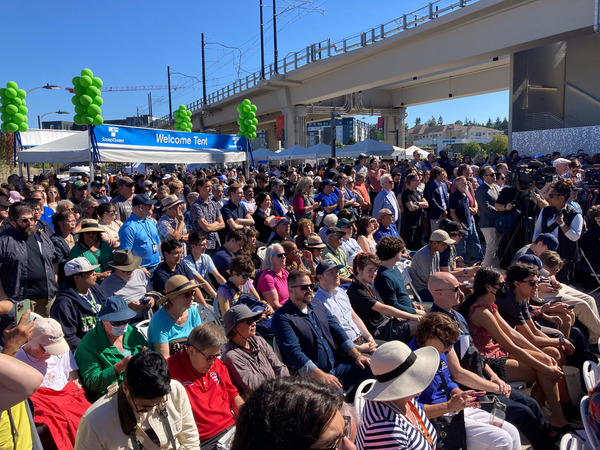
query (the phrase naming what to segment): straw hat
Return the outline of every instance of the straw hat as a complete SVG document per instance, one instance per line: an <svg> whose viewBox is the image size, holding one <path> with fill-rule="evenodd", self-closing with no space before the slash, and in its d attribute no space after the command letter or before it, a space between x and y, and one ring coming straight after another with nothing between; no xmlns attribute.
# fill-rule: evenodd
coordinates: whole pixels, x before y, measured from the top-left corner
<svg viewBox="0 0 600 450"><path fill-rule="evenodd" d="M421 392L428 387L438 369L440 362L440 355L434 347L423 347L413 352L407 345L399 341L392 341L383 344L375 351L370 360L370 367L377 380L373 387L364 397L371 400L380 401L391 401L411 397Z"/></svg>
<svg viewBox="0 0 600 450"><path fill-rule="evenodd" d="M81 226L80 230L75 232L77 234L88 232L102 232L106 231L99 227L98 222L97 220L93 219L85 219L81 221Z"/></svg>
<svg viewBox="0 0 600 450"><path fill-rule="evenodd" d="M167 282L165 288L165 295L156 303L160 304L177 295L196 289L199 285L193 280L189 280L186 276L182 275L173 275Z"/></svg>

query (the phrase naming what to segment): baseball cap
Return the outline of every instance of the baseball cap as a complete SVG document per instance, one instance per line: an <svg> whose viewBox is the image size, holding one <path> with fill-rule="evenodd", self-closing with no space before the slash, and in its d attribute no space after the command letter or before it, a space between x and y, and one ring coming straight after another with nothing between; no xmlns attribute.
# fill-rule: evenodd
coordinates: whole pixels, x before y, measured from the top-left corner
<svg viewBox="0 0 600 450"><path fill-rule="evenodd" d="M90 272L94 270L101 265L93 265L84 257L78 257L68 261L65 265L64 270L66 276L70 276L81 273Z"/></svg>
<svg viewBox="0 0 600 450"><path fill-rule="evenodd" d="M99 187L103 184L99 181L97 180L93 180L95 181L92 181L90 185L92 186L90 187Z"/></svg>
<svg viewBox="0 0 600 450"><path fill-rule="evenodd" d="M221 175L220 175L216 177L219 181L226 181L226 177L225 177Z"/></svg>
<svg viewBox="0 0 600 450"><path fill-rule="evenodd" d="M455 241L451 238L450 237L447 232L442 230L438 229L431 234L429 240L434 242L443 242L449 245L455 244Z"/></svg>
<svg viewBox="0 0 600 450"><path fill-rule="evenodd" d="M345 266L336 264L334 261L328 259L324 259L319 264L316 269L316 275L320 275L329 270L334 269L334 268L339 270L345 268L343 267Z"/></svg>
<svg viewBox="0 0 600 450"><path fill-rule="evenodd" d="M321 183L322 181L322 180L321 176L317 176L314 178L314 182L317 183Z"/></svg>
<svg viewBox="0 0 600 450"><path fill-rule="evenodd" d="M69 351L69 346L64 338L64 334L60 323L54 319L50 318L43 318L39 317L34 322L34 328L30 338L30 342L37 341L44 349L48 354L59 356Z"/></svg>
<svg viewBox="0 0 600 450"><path fill-rule="evenodd" d="M550 250L555 252L558 247L559 243L557 238L552 234L548 233L542 233L536 238L542 241L548 248Z"/></svg>
<svg viewBox="0 0 600 450"><path fill-rule="evenodd" d="M331 179L325 179L322 183L322 187L328 186L331 185L335 185L336 183Z"/></svg>
<svg viewBox="0 0 600 450"><path fill-rule="evenodd" d="M147 195L143 194L138 194L133 197L132 202L132 206L153 205L157 203L157 201L155 200L151 200Z"/></svg>
<svg viewBox="0 0 600 450"><path fill-rule="evenodd" d="M283 186L286 184L280 179L274 179L272 183L273 186Z"/></svg>
<svg viewBox="0 0 600 450"><path fill-rule="evenodd" d="M73 182L73 189L76 190L83 190L83 189L87 188L87 184L84 182L80 180Z"/></svg>
<svg viewBox="0 0 600 450"><path fill-rule="evenodd" d="M455 221L446 220L445 223L441 223L440 226L442 229L448 233L459 233L463 235L467 234L467 233L463 226L459 223Z"/></svg>
<svg viewBox="0 0 600 450"><path fill-rule="evenodd" d="M343 235L345 234L341 229L336 226L329 228L326 233L327 237L328 236L332 234L338 234Z"/></svg>
<svg viewBox="0 0 600 450"><path fill-rule="evenodd" d="M277 227L280 223L285 222L290 222L290 219L286 217L274 217L271 221L271 228L273 228Z"/></svg>
<svg viewBox="0 0 600 450"><path fill-rule="evenodd" d="M352 225L354 223L356 223L354 221L344 218L340 219L339 219L336 225L336 227L341 229L342 228Z"/></svg>

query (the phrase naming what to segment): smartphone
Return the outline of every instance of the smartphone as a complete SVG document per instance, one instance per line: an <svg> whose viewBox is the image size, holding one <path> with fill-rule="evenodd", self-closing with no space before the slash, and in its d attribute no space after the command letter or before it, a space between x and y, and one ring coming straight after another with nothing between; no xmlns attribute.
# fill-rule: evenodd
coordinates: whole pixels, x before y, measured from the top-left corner
<svg viewBox="0 0 600 450"><path fill-rule="evenodd" d="M145 297L147 298L142 299L140 303L143 305L147 304L149 303L151 299L150 297Z"/></svg>
<svg viewBox="0 0 600 450"><path fill-rule="evenodd" d="M571 310L575 308L577 306L575 305L570 305L566 307L567 310Z"/></svg>
<svg viewBox="0 0 600 450"><path fill-rule="evenodd" d="M485 395L484 396L478 397L477 398L477 402L479 402L481 404L489 403L493 403L494 401L494 400L493 396Z"/></svg>
<svg viewBox="0 0 600 450"><path fill-rule="evenodd" d="M554 298L550 298L546 299L543 303L545 304L546 303L555 303L559 301L558 299Z"/></svg>
<svg viewBox="0 0 600 450"><path fill-rule="evenodd" d="M15 308L15 325L16 327L19 323L22 317L26 312L31 310L31 302L29 299L25 299L16 303ZM28 325L31 319L29 316L25 324Z"/></svg>

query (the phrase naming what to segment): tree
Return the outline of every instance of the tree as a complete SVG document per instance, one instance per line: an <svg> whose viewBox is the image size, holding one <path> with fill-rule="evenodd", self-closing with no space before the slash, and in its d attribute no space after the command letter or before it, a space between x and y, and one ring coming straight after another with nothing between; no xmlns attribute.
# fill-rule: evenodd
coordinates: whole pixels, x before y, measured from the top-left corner
<svg viewBox="0 0 600 450"><path fill-rule="evenodd" d="M432 127L437 125L437 123L436 119L432 116L430 120L427 122L427 126L428 126Z"/></svg>
<svg viewBox="0 0 600 450"><path fill-rule="evenodd" d="M415 126L417 126L421 124L422 119L420 117L416 117L415 120Z"/></svg>
<svg viewBox="0 0 600 450"><path fill-rule="evenodd" d="M504 117L504 118L501 125L501 130L508 130L509 126L509 123L506 117Z"/></svg>
<svg viewBox="0 0 600 450"><path fill-rule="evenodd" d="M493 128L493 123L491 117L490 117L485 125L486 128Z"/></svg>
<svg viewBox="0 0 600 450"><path fill-rule="evenodd" d="M340 141L336 141L335 144L336 148L342 149L343 147L344 149L344 146L342 142Z"/></svg>
<svg viewBox="0 0 600 450"><path fill-rule="evenodd" d="M463 121L460 120L456 120L454 124L456 125L463 126Z"/></svg>
<svg viewBox="0 0 600 450"><path fill-rule="evenodd" d="M350 136L348 139L348 142L347 140L346 145L352 145L356 144L356 140L355 140L354 136Z"/></svg>
<svg viewBox="0 0 600 450"><path fill-rule="evenodd" d="M461 153L463 157L467 155L473 158L482 151L480 144L474 141L472 141L462 146Z"/></svg>
<svg viewBox="0 0 600 450"><path fill-rule="evenodd" d="M502 122L500 118L501 117L497 117L496 122L495 120L493 128L500 130L502 129Z"/></svg>
<svg viewBox="0 0 600 450"><path fill-rule="evenodd" d="M437 125L441 125L439 126L443 125L443 120L442 116L439 116L437 123Z"/></svg>
<svg viewBox="0 0 600 450"><path fill-rule="evenodd" d="M486 150L490 153L492 152L496 155L504 155L507 153L508 145L508 136L501 134L494 136L490 142L486 146Z"/></svg>

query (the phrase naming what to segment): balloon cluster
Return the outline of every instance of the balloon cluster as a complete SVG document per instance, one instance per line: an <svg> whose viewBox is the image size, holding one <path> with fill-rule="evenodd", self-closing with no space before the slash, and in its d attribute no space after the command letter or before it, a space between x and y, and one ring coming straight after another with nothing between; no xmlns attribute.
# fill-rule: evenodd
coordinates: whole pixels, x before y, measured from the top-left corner
<svg viewBox="0 0 600 450"><path fill-rule="evenodd" d="M255 139L257 135L256 132L258 123L258 119L256 117L256 113L257 109L256 105L253 105L250 100L244 99L241 105L237 105L237 110L239 113L239 117L238 122L240 135L244 136L248 139Z"/></svg>
<svg viewBox="0 0 600 450"><path fill-rule="evenodd" d="M101 115L101 107L103 103L100 89L103 84L102 80L98 77L94 77L92 70L86 68L81 71L80 76L77 76L72 79L74 96L72 98L72 102L74 106L75 113L73 120L76 124L80 125L84 124L102 125L104 119Z"/></svg>
<svg viewBox="0 0 600 450"><path fill-rule="evenodd" d="M174 111L175 121L174 126L176 130L186 132L191 132L192 130L191 115L191 111L187 110L186 105L180 105L178 109Z"/></svg>
<svg viewBox="0 0 600 450"><path fill-rule="evenodd" d="M28 131L28 120L26 115L28 110L25 99L26 95L26 91L18 88L17 82L9 81L4 88L0 89L0 105L1 130L4 132Z"/></svg>

